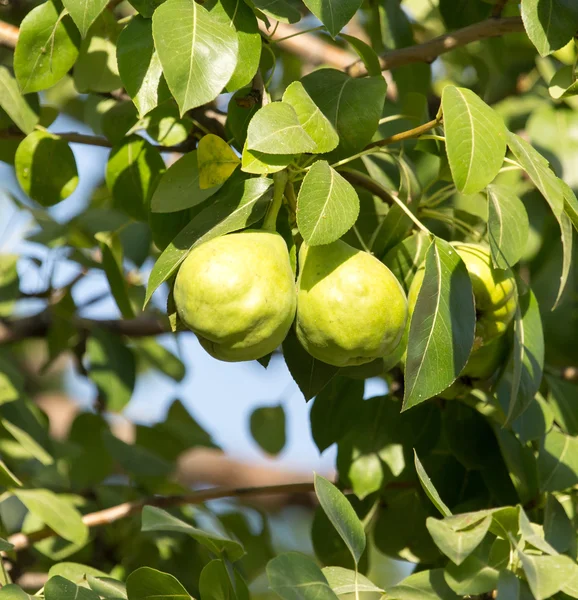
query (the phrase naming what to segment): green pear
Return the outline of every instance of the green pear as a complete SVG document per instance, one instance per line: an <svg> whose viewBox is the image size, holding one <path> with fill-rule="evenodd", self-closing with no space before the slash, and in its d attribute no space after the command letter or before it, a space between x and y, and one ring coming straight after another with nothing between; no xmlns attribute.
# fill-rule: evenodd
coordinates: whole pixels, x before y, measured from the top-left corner
<svg viewBox="0 0 578 600"><path fill-rule="evenodd" d="M497 371L500 366L507 358L508 342L507 336L501 336L473 351L470 356L466 365L460 376L466 376L478 380L487 380Z"/></svg>
<svg viewBox="0 0 578 600"><path fill-rule="evenodd" d="M276 349L287 335L295 316L297 291L286 244L280 234L264 231L248 230L240 233L234 233L213 239L193 249L183 263L177 275L174 288L174 300L180 318L186 326L196 333L203 348L215 358L231 362L251 360L261 358Z"/></svg>
<svg viewBox="0 0 578 600"><path fill-rule="evenodd" d="M339 240L330 244L310 247L303 244L299 254L300 267L296 329L297 335L304 348L314 357L326 363L341 367L360 365L391 354L397 349L403 334L407 318L407 300L402 287L390 270L371 254L356 249Z"/></svg>

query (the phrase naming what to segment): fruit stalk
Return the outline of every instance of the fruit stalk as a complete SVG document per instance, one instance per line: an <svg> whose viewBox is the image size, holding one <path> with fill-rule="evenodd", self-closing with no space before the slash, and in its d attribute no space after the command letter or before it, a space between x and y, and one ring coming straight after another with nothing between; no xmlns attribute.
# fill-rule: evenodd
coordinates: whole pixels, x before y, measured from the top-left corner
<svg viewBox="0 0 578 600"><path fill-rule="evenodd" d="M276 224L278 213L281 207L284 192L287 181L287 174L285 170L273 174L274 185L273 194L273 198L265 217L262 229L266 231L276 232Z"/></svg>

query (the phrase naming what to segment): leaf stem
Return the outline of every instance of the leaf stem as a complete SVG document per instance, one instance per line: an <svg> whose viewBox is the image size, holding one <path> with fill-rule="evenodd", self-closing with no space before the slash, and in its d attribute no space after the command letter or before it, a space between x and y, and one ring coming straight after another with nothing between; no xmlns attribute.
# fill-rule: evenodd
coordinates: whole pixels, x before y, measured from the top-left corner
<svg viewBox="0 0 578 600"><path fill-rule="evenodd" d="M304 34L322 30L324 29L324 26L318 26L308 29L300 30L296 32L281 38L274 39L270 38L270 43L273 44L287 40ZM273 33L270 35L274 35L274 31Z"/></svg>
<svg viewBox="0 0 578 600"><path fill-rule="evenodd" d="M276 231L276 223L278 214L282 204L283 196L288 178L286 170L279 171L273 175L274 186L273 193L273 198L266 215L264 221L262 228L264 230L274 232Z"/></svg>
<svg viewBox="0 0 578 600"><path fill-rule="evenodd" d="M434 119L426 123L414 128L388 137L381 140L378 140L369 144L364 150L386 146L409 139L417 138L440 125L442 118L438 112L438 116Z"/></svg>

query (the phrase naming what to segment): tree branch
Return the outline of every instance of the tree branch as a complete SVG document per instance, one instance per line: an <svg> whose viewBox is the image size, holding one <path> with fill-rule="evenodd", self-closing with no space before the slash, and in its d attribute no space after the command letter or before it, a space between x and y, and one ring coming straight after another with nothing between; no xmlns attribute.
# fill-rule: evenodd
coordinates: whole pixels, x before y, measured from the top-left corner
<svg viewBox="0 0 578 600"><path fill-rule="evenodd" d="M18 39L19 33L19 29L15 26L0 20L0 45L11 49L15 48Z"/></svg>
<svg viewBox="0 0 578 600"><path fill-rule="evenodd" d="M89 331L100 328L119 335L125 335L131 337L149 337L171 332L169 326L163 319L150 316L142 316L134 319L120 320L109 319L101 320L77 318L73 320L75 326L81 331ZM50 309L32 316L10 321L0 321L0 345L16 342L31 338L44 337L52 323Z"/></svg>

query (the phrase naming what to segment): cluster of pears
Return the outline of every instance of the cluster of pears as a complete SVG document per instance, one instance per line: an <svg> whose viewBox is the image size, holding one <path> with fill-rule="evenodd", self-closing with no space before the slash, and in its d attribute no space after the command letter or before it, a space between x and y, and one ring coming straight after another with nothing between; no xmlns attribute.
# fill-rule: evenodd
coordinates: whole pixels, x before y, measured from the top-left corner
<svg viewBox="0 0 578 600"><path fill-rule="evenodd" d="M180 319L196 334L204 349L215 358L226 361L241 361L259 359L276 349L287 335L294 321L297 335L302 345L313 357L329 364L341 367L360 365L395 353L400 345L407 321L407 301L403 288L388 268L369 253L358 250L339 240L328 245L309 247L303 243L299 253L299 277L296 284L286 243L278 233L262 230L248 230L216 238L200 245L191 251L178 272L174 288L174 299Z"/></svg>

